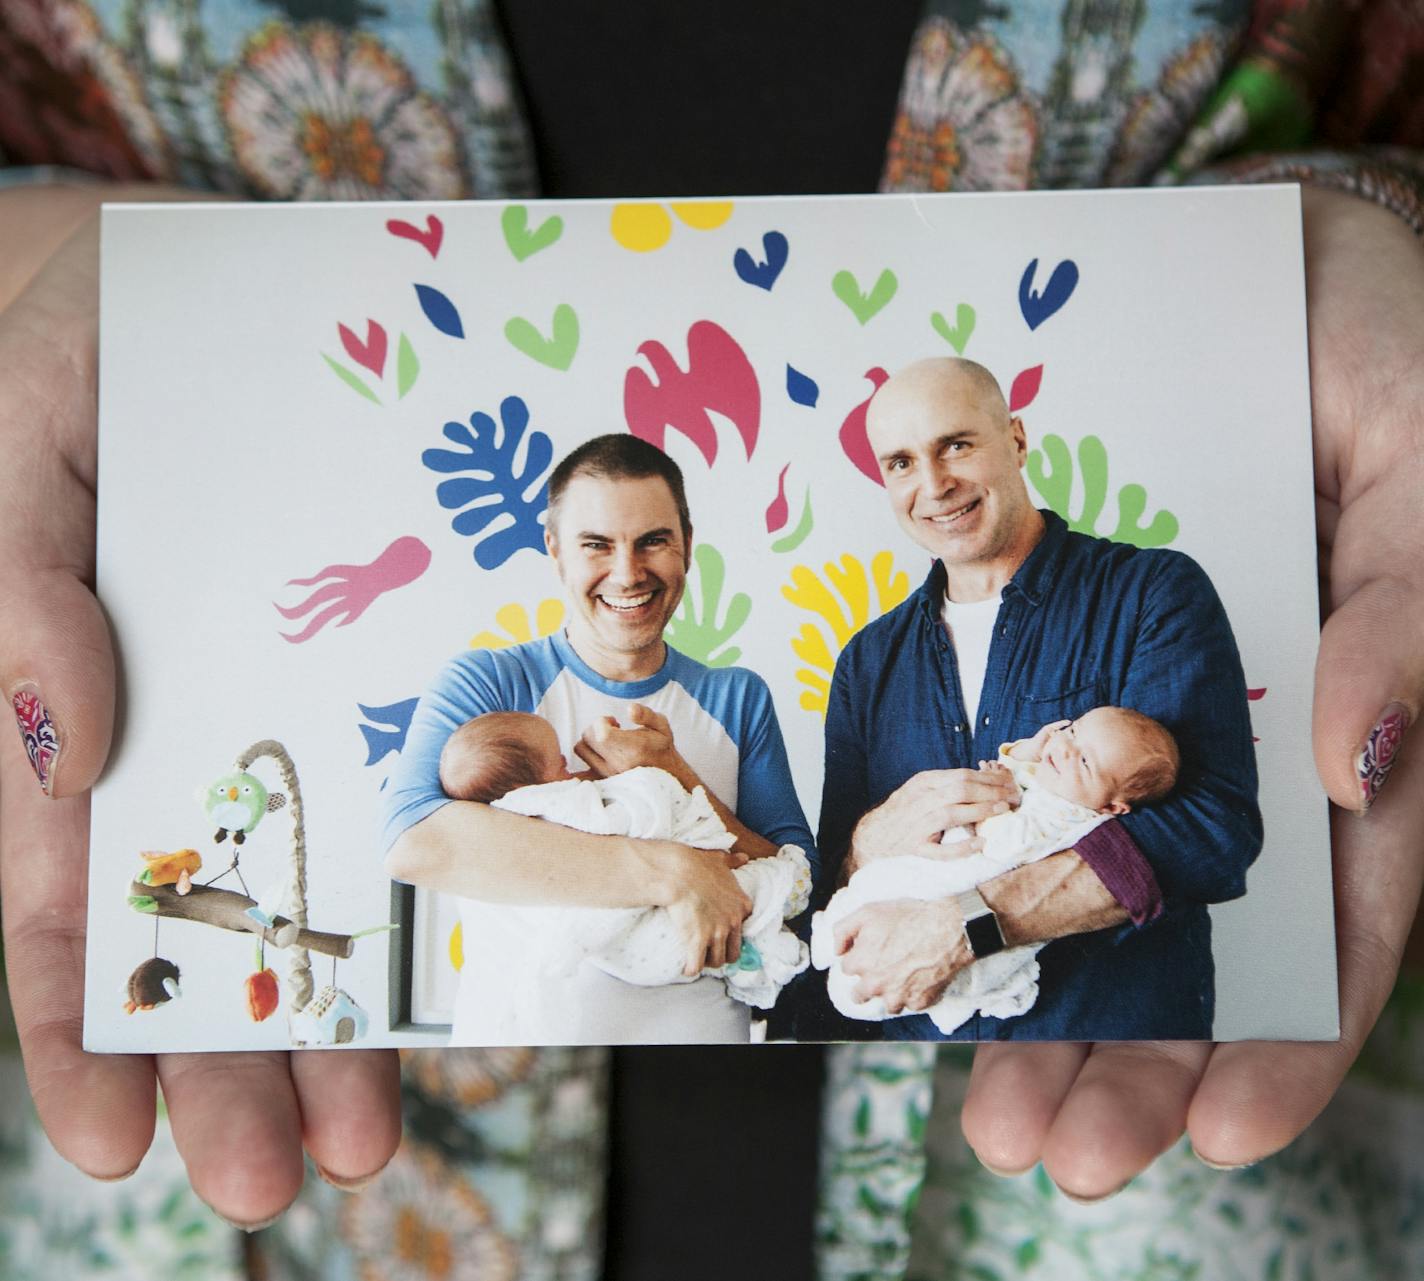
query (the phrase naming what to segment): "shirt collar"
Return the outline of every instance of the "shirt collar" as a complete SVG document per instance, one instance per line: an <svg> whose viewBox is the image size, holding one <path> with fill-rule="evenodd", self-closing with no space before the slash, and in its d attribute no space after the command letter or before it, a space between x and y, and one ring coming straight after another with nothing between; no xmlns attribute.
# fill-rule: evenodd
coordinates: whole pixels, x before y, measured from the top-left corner
<svg viewBox="0 0 1424 1281"><path fill-rule="evenodd" d="M1039 606L1050 590L1062 562L1068 531L1067 523L1052 510L1039 509L1045 521L1045 533L1003 589L1004 600L1020 595L1029 605ZM942 561L935 559L920 592L920 605L931 622L938 624L941 617L946 587L946 575Z"/></svg>

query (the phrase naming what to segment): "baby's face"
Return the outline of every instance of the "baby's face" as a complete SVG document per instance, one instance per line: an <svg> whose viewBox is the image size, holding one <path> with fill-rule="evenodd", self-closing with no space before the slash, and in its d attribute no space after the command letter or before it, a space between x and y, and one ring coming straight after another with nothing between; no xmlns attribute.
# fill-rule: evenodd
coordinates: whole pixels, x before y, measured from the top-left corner
<svg viewBox="0 0 1424 1281"><path fill-rule="evenodd" d="M1050 735L1043 750L1036 775L1037 781L1047 790L1098 812L1126 813L1130 808L1123 796L1125 781L1131 777L1138 755L1136 736L1124 717L1118 716L1114 708L1096 708Z"/></svg>
<svg viewBox="0 0 1424 1281"><path fill-rule="evenodd" d="M568 770L555 730L549 722L538 717L531 717L525 730L525 741L541 762L540 782L554 782L568 779L572 776Z"/></svg>

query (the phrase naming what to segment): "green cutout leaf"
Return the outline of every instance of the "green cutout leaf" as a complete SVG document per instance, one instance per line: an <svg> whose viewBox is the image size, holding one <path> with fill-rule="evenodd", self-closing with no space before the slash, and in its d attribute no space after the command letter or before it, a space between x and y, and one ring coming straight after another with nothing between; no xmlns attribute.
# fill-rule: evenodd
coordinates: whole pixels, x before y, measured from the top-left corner
<svg viewBox="0 0 1424 1281"><path fill-rule="evenodd" d="M415 383L420 371L420 363L407 336L403 332L399 338L397 361L397 382L398 398L403 398Z"/></svg>
<svg viewBox="0 0 1424 1281"><path fill-rule="evenodd" d="M322 357L339 378L354 390L373 403L380 404L379 397L353 372L323 352Z"/></svg>

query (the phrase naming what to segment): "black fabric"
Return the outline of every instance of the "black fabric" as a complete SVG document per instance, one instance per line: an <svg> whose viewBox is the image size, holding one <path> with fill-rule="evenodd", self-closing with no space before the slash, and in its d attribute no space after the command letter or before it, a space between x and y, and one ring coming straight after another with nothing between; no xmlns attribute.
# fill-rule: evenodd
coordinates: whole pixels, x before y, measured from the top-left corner
<svg viewBox="0 0 1424 1281"><path fill-rule="evenodd" d="M552 197L697 196L872 192L878 183L907 50L923 0L707 0L694 4L652 0L502 0L501 13L531 120L543 194ZM741 1277L799 1281L810 1278L823 1058L818 1046L652 1047L614 1051L605 1275L609 1281L695 1281Z"/></svg>
<svg viewBox="0 0 1424 1281"><path fill-rule="evenodd" d="M907 50L923 0L701 0L697 3L639 0L593 3L588 0L502 0L501 13L529 110L544 195L558 197L790 194L873 191L878 182Z"/></svg>
<svg viewBox="0 0 1424 1281"><path fill-rule="evenodd" d="M812 1230L815 1199L823 1052L812 1046L769 1045L753 1047L641 1047L613 1051L605 1270L606 1281L728 1281L733 1278L811 1281L813 1274Z"/></svg>

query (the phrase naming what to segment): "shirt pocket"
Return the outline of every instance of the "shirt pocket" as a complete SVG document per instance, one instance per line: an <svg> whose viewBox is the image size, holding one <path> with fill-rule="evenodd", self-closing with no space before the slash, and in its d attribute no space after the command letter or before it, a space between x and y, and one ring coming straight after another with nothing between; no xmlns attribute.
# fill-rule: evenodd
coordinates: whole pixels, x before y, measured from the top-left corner
<svg viewBox="0 0 1424 1281"><path fill-rule="evenodd" d="M1046 724L1063 720L1075 720L1094 708L1106 704L1106 685L1101 676L1058 692L1026 693L1021 696L1015 714L1015 720L1010 737L1014 739L1031 737Z"/></svg>

